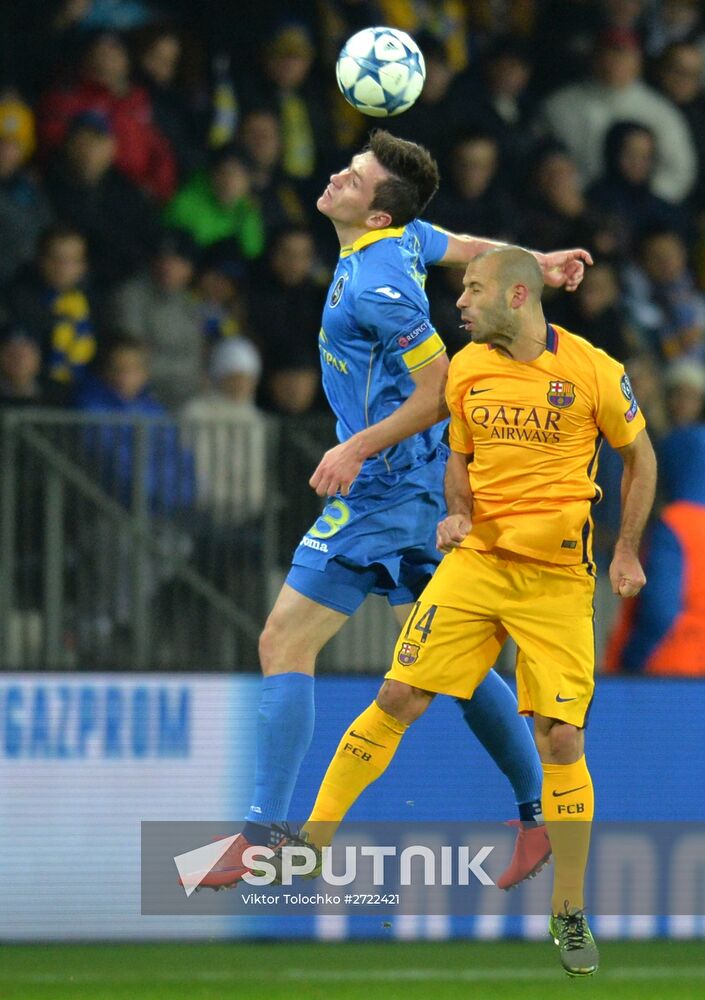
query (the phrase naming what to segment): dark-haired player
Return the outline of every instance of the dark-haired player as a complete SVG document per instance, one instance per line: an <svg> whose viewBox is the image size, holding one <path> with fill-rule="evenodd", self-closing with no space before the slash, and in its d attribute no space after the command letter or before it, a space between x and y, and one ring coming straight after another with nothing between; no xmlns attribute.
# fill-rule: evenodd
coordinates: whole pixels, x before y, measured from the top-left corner
<svg viewBox="0 0 705 1000"><path fill-rule="evenodd" d="M194 882L215 888L236 883L246 870L241 855L248 846L276 845L283 836L277 824L287 817L295 782L314 727L313 678L317 654L371 593L385 595L402 623L441 559L435 545L435 527L444 514L443 479L448 450L442 441L447 415L444 393L448 364L444 343L431 324L424 286L428 264L464 266L479 253L498 245L494 241L450 234L418 219L438 187L438 165L424 148L378 129L346 168L333 175L316 205L334 224L342 250L325 304L319 341L324 390L337 419L338 444L325 453L309 484L329 501L295 550L290 571L266 623L259 644L264 677L259 710L255 788L246 826L214 870L194 875ZM505 682L492 670L471 701L458 702L468 724L512 784L519 808L519 834L511 864L497 884L506 889L538 871L551 853L541 816L541 767L526 724L517 714L517 702ZM547 283L573 290L580 283L589 254L583 249L536 255Z"/></svg>

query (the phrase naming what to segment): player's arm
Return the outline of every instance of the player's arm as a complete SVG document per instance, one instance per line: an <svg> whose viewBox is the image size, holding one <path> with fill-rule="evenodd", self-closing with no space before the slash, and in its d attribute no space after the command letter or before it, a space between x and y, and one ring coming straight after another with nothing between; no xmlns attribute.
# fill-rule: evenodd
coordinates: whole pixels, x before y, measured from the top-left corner
<svg viewBox="0 0 705 1000"><path fill-rule="evenodd" d="M657 469L654 451L646 430L641 430L632 443L618 449L624 465L621 487L621 521L619 534L609 572L613 592L623 597L635 597L647 582L638 554L639 544L654 501Z"/></svg>
<svg viewBox="0 0 705 1000"><path fill-rule="evenodd" d="M448 366L448 356L444 353L411 374L415 387L413 392L394 412L377 423L373 424L327 451L309 481L310 485L319 496L331 496L339 492L347 495L365 460L415 434L425 430L447 417L448 412L445 400L445 388Z"/></svg>
<svg viewBox="0 0 705 1000"><path fill-rule="evenodd" d="M470 454L451 451L446 467L445 480L444 484L447 512L447 516L437 525L436 547L443 552L448 552L453 548L458 547L470 531L472 526L472 495L468 473L468 465L471 458Z"/></svg>
<svg viewBox="0 0 705 1000"><path fill-rule="evenodd" d="M569 291L574 291L582 281L585 264L592 264L592 257L587 250L580 248L544 253L530 250L541 267L545 284L551 287L563 287ZM436 262L445 266L465 266L481 252L507 246L505 242L446 232L448 242L446 253Z"/></svg>

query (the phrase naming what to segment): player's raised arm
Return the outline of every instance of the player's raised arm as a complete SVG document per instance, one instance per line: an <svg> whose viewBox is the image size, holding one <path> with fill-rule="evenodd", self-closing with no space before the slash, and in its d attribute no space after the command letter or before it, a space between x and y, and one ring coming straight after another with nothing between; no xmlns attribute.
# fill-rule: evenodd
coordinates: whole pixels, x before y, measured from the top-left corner
<svg viewBox="0 0 705 1000"><path fill-rule="evenodd" d="M460 545L472 528L472 496L468 474L468 465L471 455L451 451L446 467L445 480L445 495L448 514L437 526L436 546L440 551L448 552Z"/></svg>
<svg viewBox="0 0 705 1000"><path fill-rule="evenodd" d="M624 463L622 482L622 507L620 531L615 547L615 552L609 571L610 581L614 593L624 597L635 597L646 583L645 575L639 559L638 551L643 531L654 502L657 470L655 454L646 430L642 430L632 443L618 449Z"/></svg>
<svg viewBox="0 0 705 1000"><path fill-rule="evenodd" d="M346 496L366 459L432 426L447 417L448 413L444 395L448 366L447 354L442 353L429 363L411 374L415 387L410 396L389 416L355 434L347 440L327 451L308 482L319 496L332 496L339 492Z"/></svg>
<svg viewBox="0 0 705 1000"><path fill-rule="evenodd" d="M529 250L540 264L545 284L551 287L564 287L569 291L574 291L582 281L585 265L593 263L590 253L582 247L545 253ZM445 266L462 266L484 251L507 246L506 243L469 235L455 234L447 232L448 244L446 252L438 263Z"/></svg>

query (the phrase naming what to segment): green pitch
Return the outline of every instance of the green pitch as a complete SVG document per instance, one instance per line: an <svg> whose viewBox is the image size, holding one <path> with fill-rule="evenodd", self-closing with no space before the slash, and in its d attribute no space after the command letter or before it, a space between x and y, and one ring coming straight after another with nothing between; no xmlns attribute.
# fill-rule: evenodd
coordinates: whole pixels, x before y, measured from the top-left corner
<svg viewBox="0 0 705 1000"><path fill-rule="evenodd" d="M544 942L354 943L329 944L302 942L209 944L7 945L0 946L0 997L4 1000L222 1000L427 1000L563 1000L582 997L600 1000L698 1000L705 996L705 942L602 942L602 969L592 980L570 980L559 970L557 953L548 939Z"/></svg>

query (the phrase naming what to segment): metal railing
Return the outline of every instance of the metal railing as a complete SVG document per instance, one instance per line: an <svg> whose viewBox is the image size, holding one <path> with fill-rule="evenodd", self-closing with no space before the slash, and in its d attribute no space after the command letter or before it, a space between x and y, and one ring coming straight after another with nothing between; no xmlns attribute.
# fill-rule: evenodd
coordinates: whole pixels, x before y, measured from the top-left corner
<svg viewBox="0 0 705 1000"><path fill-rule="evenodd" d="M280 576L294 543L321 507L316 497L305 488L306 476L331 438L331 423L325 418L284 422L258 415L248 419L188 421L38 409L16 409L0 414L1 479L0 484L0 669L165 669L212 670L257 668L256 642L271 599L271 581Z"/></svg>

